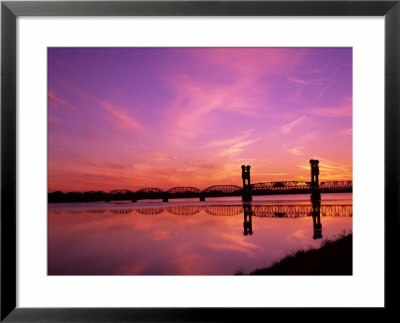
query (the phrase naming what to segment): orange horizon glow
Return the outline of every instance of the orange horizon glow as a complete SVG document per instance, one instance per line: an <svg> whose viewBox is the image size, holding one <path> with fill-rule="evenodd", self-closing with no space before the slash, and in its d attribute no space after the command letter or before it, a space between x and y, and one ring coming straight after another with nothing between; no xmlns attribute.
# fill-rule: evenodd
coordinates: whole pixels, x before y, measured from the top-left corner
<svg viewBox="0 0 400 323"><path fill-rule="evenodd" d="M202 189L214 185L232 184L242 186L241 165L251 165L251 182L282 181L310 181L310 159L319 159L320 181L337 180L352 180L352 48L48 48L48 191L110 191L116 189L128 189L134 191L141 188L153 187L165 190L178 186L190 186Z"/></svg>

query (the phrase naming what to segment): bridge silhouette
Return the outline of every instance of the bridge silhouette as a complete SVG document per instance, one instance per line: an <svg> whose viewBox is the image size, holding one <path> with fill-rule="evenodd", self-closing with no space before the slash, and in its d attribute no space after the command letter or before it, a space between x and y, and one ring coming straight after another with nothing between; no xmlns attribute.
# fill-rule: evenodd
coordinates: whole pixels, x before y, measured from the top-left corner
<svg viewBox="0 0 400 323"><path fill-rule="evenodd" d="M167 203L169 199L192 198L199 198L200 201L205 201L206 198L215 197L221 197L242 196L242 201L252 201L252 196L263 195L296 194L304 194L337 193L352 192L352 181L324 181L320 183L318 177L319 173L318 160L310 160L311 166L311 181L285 181L263 182L250 184L250 166L242 165L242 171L243 187L235 185L215 185L208 187L203 190L191 186L181 187L174 187L168 190L164 190L157 188L143 188L136 191L125 189L113 190L109 192L100 191L78 192L72 192L64 193L59 191L48 194L48 202L75 202L106 201L129 200L136 203L138 200L155 199L160 199Z"/></svg>

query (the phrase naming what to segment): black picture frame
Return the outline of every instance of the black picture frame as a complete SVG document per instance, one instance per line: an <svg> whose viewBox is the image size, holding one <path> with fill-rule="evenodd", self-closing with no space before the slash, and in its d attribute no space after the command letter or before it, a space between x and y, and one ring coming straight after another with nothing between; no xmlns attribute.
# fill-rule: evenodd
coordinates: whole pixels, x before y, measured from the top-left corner
<svg viewBox="0 0 400 323"><path fill-rule="evenodd" d="M267 320L266 315L279 315L280 322L296 311L296 319L318 319L315 309L285 308L22 308L16 307L17 290L16 281L16 161L16 138L17 134L16 117L16 19L20 16L263 16L384 16L385 22L385 192L385 307L372 309L326 308L323 316L343 319L343 310L348 315L361 312L371 318L379 318L396 312L398 304L399 276L397 268L400 222L399 211L400 149L399 145L400 69L400 0L390 1L270 1L263 1L85 1L41 1L2 1L1 6L1 287L0 320L6 322L87 322L91 321L108 322L125 322L132 321L143 322L238 321Z"/></svg>

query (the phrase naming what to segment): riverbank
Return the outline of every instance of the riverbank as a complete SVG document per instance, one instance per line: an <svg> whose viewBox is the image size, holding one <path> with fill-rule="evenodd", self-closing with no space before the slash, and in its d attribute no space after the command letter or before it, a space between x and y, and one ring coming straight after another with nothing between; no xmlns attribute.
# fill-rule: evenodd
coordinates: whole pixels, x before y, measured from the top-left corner
<svg viewBox="0 0 400 323"><path fill-rule="evenodd" d="M285 257L278 262L267 268L259 268L251 272L250 275L352 275L352 233L346 235L342 235L336 239L328 240L323 240L319 249L300 250Z"/></svg>

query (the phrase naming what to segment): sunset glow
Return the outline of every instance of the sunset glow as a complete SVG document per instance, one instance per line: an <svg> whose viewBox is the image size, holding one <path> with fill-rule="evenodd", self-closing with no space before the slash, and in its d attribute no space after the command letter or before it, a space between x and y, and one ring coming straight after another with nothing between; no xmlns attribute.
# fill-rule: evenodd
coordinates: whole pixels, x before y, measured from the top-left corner
<svg viewBox="0 0 400 323"><path fill-rule="evenodd" d="M241 185L241 164L251 165L251 182L295 180L310 180L310 159L319 159L320 180L352 180L352 48L48 48L48 187L49 191L79 191L125 189L135 190L147 187L156 187L164 190L177 186L192 186L200 189L219 184Z"/></svg>

